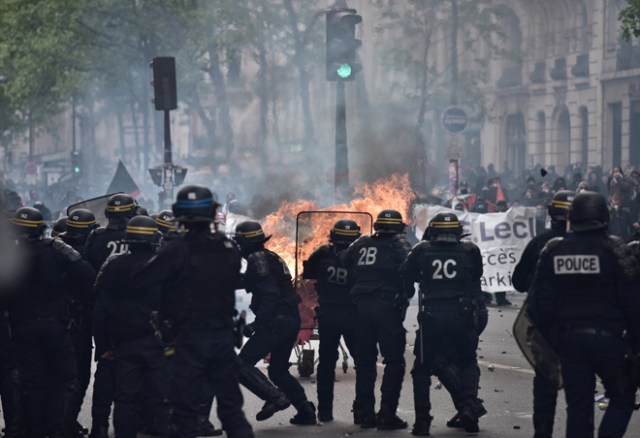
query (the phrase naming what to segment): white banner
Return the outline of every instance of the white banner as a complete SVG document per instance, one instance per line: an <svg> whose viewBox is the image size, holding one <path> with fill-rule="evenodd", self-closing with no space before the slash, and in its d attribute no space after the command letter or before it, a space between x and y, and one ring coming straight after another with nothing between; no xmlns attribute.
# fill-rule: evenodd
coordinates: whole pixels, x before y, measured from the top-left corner
<svg viewBox="0 0 640 438"><path fill-rule="evenodd" d="M482 290L486 292L501 292L514 290L511 278L513 271L527 244L536 234L535 208L525 207L510 208L507 212L482 214L457 211L444 207L422 204L417 204L413 210L416 239L421 240L431 218L438 213L450 212L456 214L463 226L463 233L470 235L464 239L474 242L479 248L483 257L484 273L482 280Z"/></svg>

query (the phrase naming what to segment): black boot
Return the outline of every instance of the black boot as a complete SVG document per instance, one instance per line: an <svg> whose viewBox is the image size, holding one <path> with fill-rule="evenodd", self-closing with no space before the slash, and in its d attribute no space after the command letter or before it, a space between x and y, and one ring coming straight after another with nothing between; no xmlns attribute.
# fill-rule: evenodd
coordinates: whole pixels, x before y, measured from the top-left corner
<svg viewBox="0 0 640 438"><path fill-rule="evenodd" d="M360 425L362 422L363 411L362 408L358 402L354 400L354 401L352 405L352 409L354 425Z"/></svg>
<svg viewBox="0 0 640 438"><path fill-rule="evenodd" d="M266 401L261 410L256 416L257 421L263 421L271 417L277 412L288 408L291 404L287 397L276 387L272 384L262 372L253 366L244 365L239 368L239 377L240 383L260 398Z"/></svg>
<svg viewBox="0 0 640 438"><path fill-rule="evenodd" d="M446 426L450 428L464 428L464 426L462 422L458 413L455 413L457 414L453 417L448 421L447 420Z"/></svg>
<svg viewBox="0 0 640 438"><path fill-rule="evenodd" d="M220 429L216 429L207 417L203 416L199 416L197 421L197 436L207 437L210 436L221 436L224 432Z"/></svg>
<svg viewBox="0 0 640 438"><path fill-rule="evenodd" d="M537 415L534 413L533 421L534 425L534 438L551 438L553 434L554 417L552 416Z"/></svg>
<svg viewBox="0 0 640 438"><path fill-rule="evenodd" d="M369 429L377 427L377 420L375 412L372 408L362 408L360 414L360 427L363 429Z"/></svg>
<svg viewBox="0 0 640 438"><path fill-rule="evenodd" d="M484 416L487 412L483 404L481 399L476 398L472 404L472 408L477 418ZM458 412L457 414L448 421L447 420L446 426L450 428L464 428L464 425L461 420Z"/></svg>
<svg viewBox="0 0 640 438"><path fill-rule="evenodd" d="M400 418L396 415L395 409L390 408L382 405L377 417L377 426L378 430L395 430L404 429L408 427L408 423Z"/></svg>
<svg viewBox="0 0 640 438"><path fill-rule="evenodd" d="M430 436L430 428L433 417L427 414L416 413L416 419L411 433L415 436Z"/></svg>
<svg viewBox="0 0 640 438"><path fill-rule="evenodd" d="M469 404L465 404L459 412L459 417L464 429L468 433L475 433L479 432L478 417L475 413L472 406Z"/></svg>
<svg viewBox="0 0 640 438"><path fill-rule="evenodd" d="M329 422L333 421L332 408L332 403L324 402L320 402L319 400L318 407L318 420L322 422Z"/></svg>
<svg viewBox="0 0 640 438"><path fill-rule="evenodd" d="M333 391L327 391L326 389L323 391L319 390L317 394L318 398L318 420L322 422L329 422L333 421Z"/></svg>
<svg viewBox="0 0 640 438"><path fill-rule="evenodd" d="M89 436L91 438L109 438L108 429L108 427L102 426L93 426L91 432Z"/></svg>
<svg viewBox="0 0 640 438"><path fill-rule="evenodd" d="M298 412L294 417L290 419L290 423L296 425L317 425L316 416L316 409L313 403L305 399L305 401L295 406Z"/></svg>
<svg viewBox="0 0 640 438"><path fill-rule="evenodd" d="M270 400L266 401L261 410L256 416L256 421L263 421L273 416L276 412L284 410L288 408L291 404L288 398L283 394L281 394Z"/></svg>
<svg viewBox="0 0 640 438"><path fill-rule="evenodd" d="M6 422L4 433L6 438L23 438L27 437L24 421L23 409L24 409L20 376L18 370L15 369L6 374L1 386L0 391L2 395L2 407L4 411L4 415Z"/></svg>
<svg viewBox="0 0 640 438"><path fill-rule="evenodd" d="M496 301L496 305L499 306L509 306L513 304L506 298L506 292L496 292L495 295Z"/></svg>

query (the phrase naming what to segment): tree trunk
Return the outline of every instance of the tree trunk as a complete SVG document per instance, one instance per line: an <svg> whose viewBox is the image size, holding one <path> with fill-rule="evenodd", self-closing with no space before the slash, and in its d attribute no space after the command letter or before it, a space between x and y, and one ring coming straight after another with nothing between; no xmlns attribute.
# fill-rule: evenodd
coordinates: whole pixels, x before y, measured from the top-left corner
<svg viewBox="0 0 640 438"><path fill-rule="evenodd" d="M230 114L230 108L227 97L226 85L220 64L220 58L216 47L212 45L208 49L209 54L210 64L207 72L211 78L214 89L214 93L218 109L221 133L221 138L225 152L225 157L228 161L230 159L234 149L234 134Z"/></svg>
<svg viewBox="0 0 640 438"><path fill-rule="evenodd" d="M427 172L427 164L426 143L423 138L422 132L422 128L424 124L427 107L427 103L429 99L428 84L428 64L432 34L432 30L426 30L424 45L424 49L422 55L422 73L420 93L421 96L415 136L415 151L417 160L416 169L417 176L415 189L419 190L422 194L426 194L427 188L426 174Z"/></svg>
<svg viewBox="0 0 640 438"><path fill-rule="evenodd" d="M269 100L268 79L267 77L269 68L267 58L266 47L262 42L258 42L258 61L260 68L258 72L258 88L259 106L260 110L259 114L260 126L260 130L258 134L257 143L259 150L259 152L265 162L268 155L266 139L268 135Z"/></svg>
<svg viewBox="0 0 640 438"><path fill-rule="evenodd" d="M302 109L304 129L304 146L307 151L315 149L315 142L314 129L310 101L310 79L306 69L305 41L303 35L298 28L299 18L293 6L292 0L285 0L284 3L285 10L287 11L294 40L294 61L298 70L300 94ZM315 22L315 18L309 26L309 29Z"/></svg>

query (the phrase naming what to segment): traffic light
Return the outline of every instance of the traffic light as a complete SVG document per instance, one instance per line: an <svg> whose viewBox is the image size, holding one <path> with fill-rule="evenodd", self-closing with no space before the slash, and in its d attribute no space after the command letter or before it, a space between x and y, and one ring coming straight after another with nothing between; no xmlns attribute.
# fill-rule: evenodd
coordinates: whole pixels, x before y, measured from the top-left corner
<svg viewBox="0 0 640 438"><path fill-rule="evenodd" d="M74 175L78 175L81 174L82 170L82 158L79 151L72 151L71 153L71 157L72 171Z"/></svg>
<svg viewBox="0 0 640 438"><path fill-rule="evenodd" d="M151 63L153 71L154 102L156 110L173 110L177 108L177 96L176 75L175 58L171 57L155 57Z"/></svg>
<svg viewBox="0 0 640 438"><path fill-rule="evenodd" d="M326 79L329 81L351 81L355 79L355 74L362 69L362 66L356 62L356 50L362 45L361 41L355 38L355 26L362 21L362 17L356 14L356 9L337 8L326 11Z"/></svg>

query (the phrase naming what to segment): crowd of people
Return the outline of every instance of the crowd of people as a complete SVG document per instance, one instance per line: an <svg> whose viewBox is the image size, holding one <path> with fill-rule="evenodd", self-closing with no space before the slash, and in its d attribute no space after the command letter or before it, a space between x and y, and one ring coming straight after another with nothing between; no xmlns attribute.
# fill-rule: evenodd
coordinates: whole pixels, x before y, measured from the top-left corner
<svg viewBox="0 0 640 438"><path fill-rule="evenodd" d="M593 166L584 171L577 165L568 166L560 175L553 165L546 168L538 166L525 170L522 175L515 175L509 171L497 172L491 164L486 167L481 166L463 169L460 176L461 180L455 197L448 196L444 186L434 186L428 195L420 198L417 202L448 206L463 211L486 213L506 211L510 207L536 207L538 229L544 229L547 208L554 194L562 190L598 192L607 198L610 213L609 232L627 241L640 239L640 172L634 168L624 170L619 166L615 166L607 173L599 166Z"/></svg>
<svg viewBox="0 0 640 438"><path fill-rule="evenodd" d="M223 431L231 438L253 438L253 429L244 412L240 383L265 403L255 417L260 422L292 406L297 410L289 423L304 426L333 421L333 394L339 339L344 337L357 365L352 421L364 429L395 430L409 427L397 412L405 371L405 313L418 283L419 310L412 372L415 415L412 435L429 437L432 421L429 388L435 375L450 393L457 413L446 426L478 433L480 418L487 412L478 393L480 374L475 350L489 318L481 288L483 262L477 245L462 240L462 225L454 213L440 213L433 217L421 241L411 247L401 212L383 209L376 217L371 235L363 235L354 220L341 219L328 231L329 239L305 261L302 277L314 282L319 298L317 317L320 340L316 405L289 371L289 358L300 329L299 298L285 260L265 246L269 239L259 222L247 220L235 226L233 240L214 229L220 207L214 194L205 186L191 185L180 189L172 209L151 215L126 194L111 195L104 212L109 224L99 227L92 210L75 209L48 234L43 205L17 208L10 218L16 247L10 249L22 262L11 285L3 282L0 392L8 438L108 437L112 413L116 437L134 437L140 432L156 436L187 437L221 435L208 419L214 397ZM458 200L474 200L456 209L490 212L518 205L542 205L551 218L551 229L530 243L514 275L515 288L532 293L528 308L532 318L552 347L564 346L560 354L569 407L567 437L586 437L593 422L593 368L603 379L612 400L601 429L611 436L622 436L629 421L637 382L624 370L624 346L638 352L640 329L630 316L640 313L638 245L627 247L615 223L617 210L631 211L639 204L637 172L626 176L617 168L603 186L585 185L575 171L572 180L578 194L567 189L566 178L554 177L549 191L545 180L554 170L536 169L542 181L532 174L525 178L527 187L519 199L512 180L500 174L487 177L480 191L462 183ZM557 389L548 367L539 367L534 384L534 426L538 437L551 437ZM241 287L250 294L255 321L245 326L235 310L235 291ZM95 362L90 432L76 421L91 379L92 358ZM376 410L375 388L378 351L384 359L380 401ZM589 300L571 293L570 282L580 282ZM270 357L267 376L255 366L265 355ZM593 364L584 354L608 357ZM426 202L440 204L437 189ZM234 197L228 195L226 209L233 209ZM632 229L637 223L637 216L625 222ZM574 233L567 234L566 220L570 220ZM615 300L606 295L615 288ZM242 258L248 263L241 275Z"/></svg>

